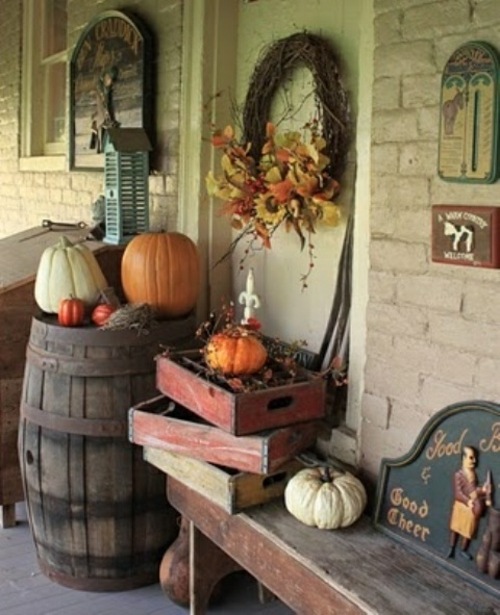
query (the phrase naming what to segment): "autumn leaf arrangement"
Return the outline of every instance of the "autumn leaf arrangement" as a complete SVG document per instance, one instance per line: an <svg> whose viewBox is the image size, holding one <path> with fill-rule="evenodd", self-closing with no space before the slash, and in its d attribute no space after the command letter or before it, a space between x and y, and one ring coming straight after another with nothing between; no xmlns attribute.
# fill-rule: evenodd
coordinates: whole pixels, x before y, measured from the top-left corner
<svg viewBox="0 0 500 615"><path fill-rule="evenodd" d="M291 131L280 133L272 123L266 125L266 138L262 148L260 159L256 160L250 155L251 143L239 143L232 125L214 132L211 140L213 147L221 151L221 174L216 176L210 171L206 178L206 184L209 195L222 200L221 214L229 217L231 225L238 233L226 256L232 253L238 242L244 238L249 240L240 264L241 268L245 257L258 245L271 250L271 241L276 230L281 226L297 235L301 251L307 246L309 257L309 267L307 272L301 275L302 287L307 288L307 280L314 266L314 246L312 238L318 224L337 226L341 220L340 206L333 201L340 191L340 184L326 172L330 160L324 153L326 141L320 134L317 122L310 122L300 131Z"/></svg>

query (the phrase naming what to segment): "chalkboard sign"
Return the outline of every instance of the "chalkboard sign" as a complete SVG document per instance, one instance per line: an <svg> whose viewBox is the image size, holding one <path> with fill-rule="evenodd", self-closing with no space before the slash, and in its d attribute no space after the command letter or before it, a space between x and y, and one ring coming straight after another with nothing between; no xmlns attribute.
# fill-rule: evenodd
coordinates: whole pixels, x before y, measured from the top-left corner
<svg viewBox="0 0 500 615"><path fill-rule="evenodd" d="M144 128L152 142L153 101L151 37L144 24L137 18L119 11L105 11L93 20L82 33L73 53L71 63L71 120L70 151L71 167L75 169L99 169L104 167L104 144L107 128Z"/></svg>
<svg viewBox="0 0 500 615"><path fill-rule="evenodd" d="M489 402L473 401L448 406L430 419L407 455L396 459L383 459L381 466L374 523L379 529L450 568L486 590L500 597L500 406Z"/></svg>

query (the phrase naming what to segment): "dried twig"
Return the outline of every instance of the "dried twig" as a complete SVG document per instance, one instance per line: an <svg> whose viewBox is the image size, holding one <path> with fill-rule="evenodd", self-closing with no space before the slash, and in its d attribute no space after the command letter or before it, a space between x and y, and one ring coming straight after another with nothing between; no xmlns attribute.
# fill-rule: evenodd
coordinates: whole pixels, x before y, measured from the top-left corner
<svg viewBox="0 0 500 615"><path fill-rule="evenodd" d="M142 304L136 305L132 304L128 304L115 311L101 328L107 330L121 330L125 329L136 330L138 335L142 334L147 335L150 331L155 322L153 310L149 304Z"/></svg>
<svg viewBox="0 0 500 615"><path fill-rule="evenodd" d="M297 66L303 65L310 70L314 80L314 95L318 104L323 135L327 144L325 153L330 159L330 164L327 168L328 174L338 180L345 169L351 129L350 108L347 94L341 82L338 63L334 53L328 41L317 35L301 32L279 40L263 51L251 78L243 110L243 119L244 141L252 144L251 154L255 159L259 158L265 139L266 122L269 121L273 99L279 87L283 85Z"/></svg>

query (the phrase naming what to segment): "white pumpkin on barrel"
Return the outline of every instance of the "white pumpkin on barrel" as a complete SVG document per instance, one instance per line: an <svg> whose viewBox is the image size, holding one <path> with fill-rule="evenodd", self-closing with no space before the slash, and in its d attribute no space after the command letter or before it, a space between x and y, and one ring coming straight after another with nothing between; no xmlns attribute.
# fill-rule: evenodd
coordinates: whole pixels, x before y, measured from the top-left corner
<svg viewBox="0 0 500 615"><path fill-rule="evenodd" d="M34 293L36 303L44 312L57 314L61 300L71 297L82 300L87 306L91 307L97 303L101 291L109 285L94 255L88 247L81 243L74 244L64 235L56 244L46 248L42 254L37 271Z"/></svg>
<svg viewBox="0 0 500 615"><path fill-rule="evenodd" d="M306 525L323 529L334 529L347 527L355 522L364 511L367 501L366 491L360 480L350 473L337 470L327 466L308 468L301 470L291 478L286 487L284 495L286 508L293 516Z"/></svg>

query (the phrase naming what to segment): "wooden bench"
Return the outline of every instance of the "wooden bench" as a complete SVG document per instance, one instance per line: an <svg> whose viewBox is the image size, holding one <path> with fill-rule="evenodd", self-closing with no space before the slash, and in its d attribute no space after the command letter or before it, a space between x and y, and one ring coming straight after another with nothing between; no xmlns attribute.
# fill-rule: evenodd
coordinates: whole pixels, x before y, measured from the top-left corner
<svg viewBox="0 0 500 615"><path fill-rule="evenodd" d="M325 531L307 527L296 520L286 511L280 500L252 508L244 513L232 515L177 480L168 477L168 497L171 503L190 523L190 577L191 615L204 615L211 592L222 577L240 567L247 571L299 615L357 615L367 613L385 615L419 614L432 615L500 615L500 605L494 596L467 582L442 566L404 547L373 528L369 519L363 518L354 525L339 531Z"/></svg>

